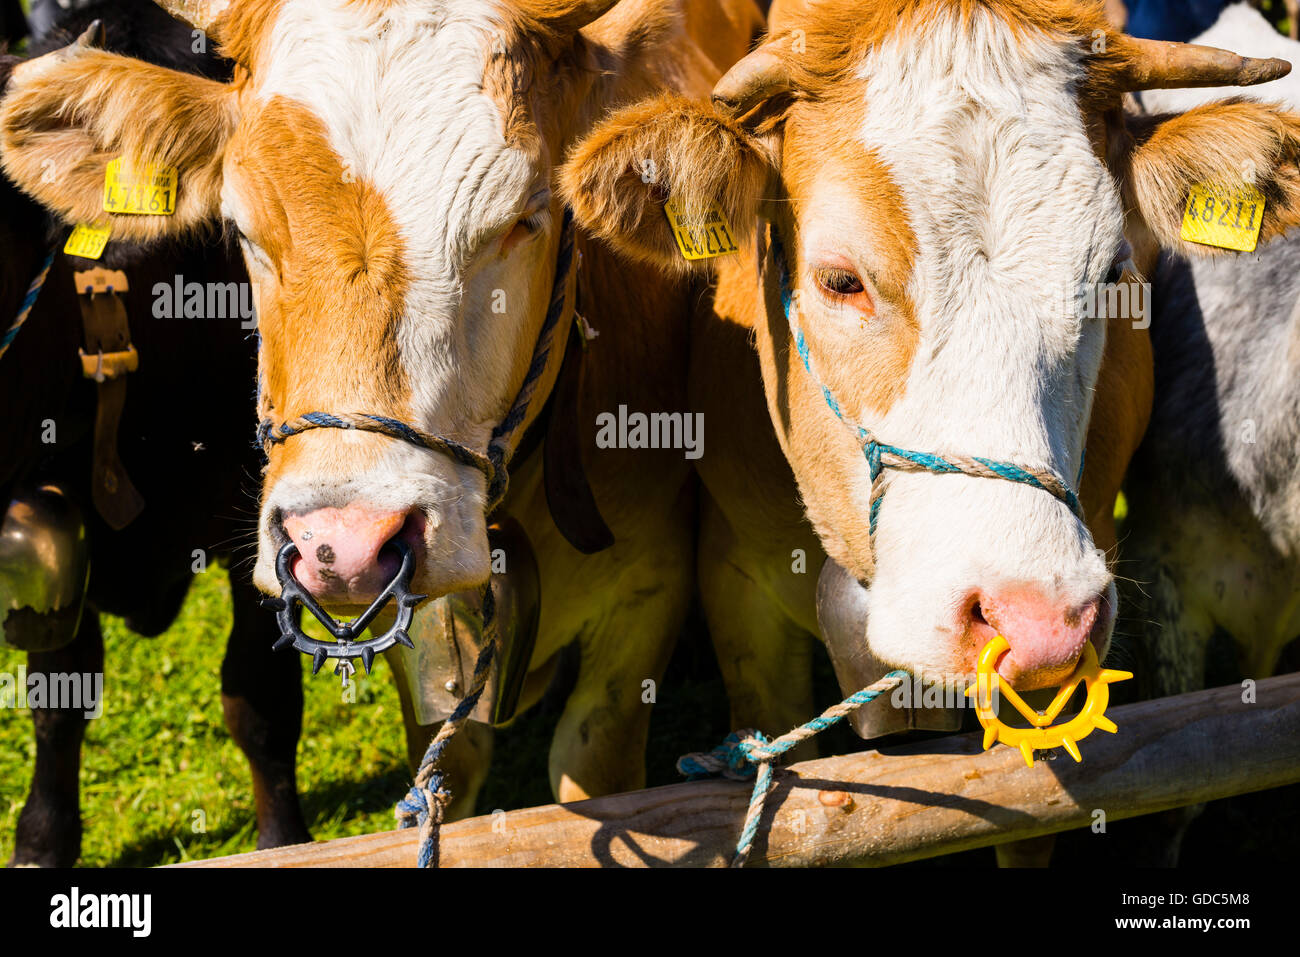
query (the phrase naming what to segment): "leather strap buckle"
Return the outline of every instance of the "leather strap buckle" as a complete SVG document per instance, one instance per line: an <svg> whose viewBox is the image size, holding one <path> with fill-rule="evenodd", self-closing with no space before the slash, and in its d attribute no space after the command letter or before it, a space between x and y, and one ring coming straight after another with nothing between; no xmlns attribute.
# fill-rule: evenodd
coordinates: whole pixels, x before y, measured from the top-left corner
<svg viewBox="0 0 1300 957"><path fill-rule="evenodd" d="M83 348L78 350L81 361L83 376L100 383L136 371L139 366L139 355L133 344L129 344L127 350L106 353L101 350L93 354L87 354Z"/></svg>
<svg viewBox="0 0 1300 957"><path fill-rule="evenodd" d="M80 295L92 295L110 293L124 293L130 290L127 278L124 272L120 270L110 270L100 267L84 271L74 271L73 275L76 291Z"/></svg>

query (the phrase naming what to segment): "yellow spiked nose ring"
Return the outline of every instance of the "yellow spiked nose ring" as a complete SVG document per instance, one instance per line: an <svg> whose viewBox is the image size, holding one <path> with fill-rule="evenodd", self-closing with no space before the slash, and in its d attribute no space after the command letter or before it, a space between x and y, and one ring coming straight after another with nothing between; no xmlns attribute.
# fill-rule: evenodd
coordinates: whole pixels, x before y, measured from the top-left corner
<svg viewBox="0 0 1300 957"><path fill-rule="evenodd" d="M1086 643L1076 670L1059 689L1048 708L1039 713L1027 704L995 669L997 661L1010 647L1006 639L999 634L982 649L978 661L976 686L967 690L967 697L975 697L976 715L985 730L983 744L985 751L998 742L1019 748L1028 766L1032 766L1034 751L1062 747L1079 763L1083 759L1076 743L1097 728L1114 734L1118 727L1104 715L1109 699L1108 684L1133 678L1130 672L1101 668L1091 641ZM1000 695L1016 709L1032 726L1027 728L1010 727L1002 722L994 709L992 691L995 681ZM1087 698L1078 714L1059 725L1051 725L1082 683L1086 686Z"/></svg>

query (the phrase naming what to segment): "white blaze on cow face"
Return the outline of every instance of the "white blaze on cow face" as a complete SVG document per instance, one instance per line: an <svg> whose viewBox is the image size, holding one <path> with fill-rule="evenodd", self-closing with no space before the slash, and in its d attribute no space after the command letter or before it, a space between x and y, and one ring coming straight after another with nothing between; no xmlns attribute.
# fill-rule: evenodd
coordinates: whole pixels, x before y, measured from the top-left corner
<svg viewBox="0 0 1300 957"><path fill-rule="evenodd" d="M1067 305L1085 284L1102 281L1122 239L1122 211L1116 185L1088 139L1074 85L1082 76L1081 53L1033 31L1013 32L1000 17L975 10L966 22L956 13L938 13L917 33L897 34L873 48L858 70L860 120L822 164L791 173L792 150L818 163L800 137L825 141L828 119L822 107L794 108L786 124L785 173L795 201L800 321L818 372L853 417L873 429L881 441L907 449L955 453L1049 468L1073 487L1080 464L1105 338L1105 322L1085 318ZM1104 655L1114 609L1114 586L1085 526L1052 494L1016 483L964 476L890 472L875 537L867 639L877 657L925 674L951 677L970 673L979 649L997 631L1006 634L1013 650L1006 667L1025 687L1048 683L1067 673L1090 637ZM824 434L836 447L835 482L800 479L812 517L832 553L851 568L872 569L872 544L866 534L872 482L861 450L801 370L792 431L804 414L824 421L803 428ZM865 277L866 299L841 301L817 283L840 269ZM880 278L903 258L911 268L899 289ZM852 183L852 171L870 168L870 184Z"/></svg>
<svg viewBox="0 0 1300 957"><path fill-rule="evenodd" d="M240 105L244 120L226 159L221 211L240 227L257 294L263 341L263 383L277 422L312 411L378 413L483 451L523 379L550 294L559 223L549 190L549 161L531 119L521 123L507 80L493 82L513 37L500 5L463 0L373 4L326 0L285 0L258 47L250 80ZM483 476L449 458L376 435L317 430L274 449L264 489L256 582L275 591L273 563L287 524L304 557L298 571L338 606L365 602L391 568L375 569L373 536L399 533L417 549L416 590L439 594L481 582L488 576ZM319 550L332 536L362 538L358 548ZM358 290L373 279L376 295L360 303ZM320 131L306 139L297 125ZM352 211L331 220L337 205Z"/></svg>

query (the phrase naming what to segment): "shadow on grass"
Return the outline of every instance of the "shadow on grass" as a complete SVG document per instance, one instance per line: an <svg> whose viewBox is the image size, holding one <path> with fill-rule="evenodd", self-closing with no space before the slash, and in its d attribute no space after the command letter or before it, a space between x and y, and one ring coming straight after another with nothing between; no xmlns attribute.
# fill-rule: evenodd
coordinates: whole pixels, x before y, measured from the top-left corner
<svg viewBox="0 0 1300 957"><path fill-rule="evenodd" d="M147 832L105 864L111 867L150 867L256 850L256 827L252 810L231 818L225 825L197 835L172 830ZM337 779L303 793L301 799L309 830L314 834L323 829L337 831L339 823L366 815L391 810L410 785L410 774L405 766L395 764L381 774L364 780ZM184 845L184 859L177 841Z"/></svg>

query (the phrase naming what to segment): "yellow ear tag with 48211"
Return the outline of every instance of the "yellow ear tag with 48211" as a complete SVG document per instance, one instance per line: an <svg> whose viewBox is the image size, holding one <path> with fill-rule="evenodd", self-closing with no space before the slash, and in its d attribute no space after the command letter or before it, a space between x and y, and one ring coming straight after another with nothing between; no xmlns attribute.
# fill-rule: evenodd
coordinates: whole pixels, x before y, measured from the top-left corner
<svg viewBox="0 0 1300 957"><path fill-rule="evenodd" d="M670 197L664 208L679 250L684 258L690 261L705 260L738 252L739 248L733 237L731 229L717 203L712 204L703 214L692 217L686 215L684 205L674 197Z"/></svg>
<svg viewBox="0 0 1300 957"><path fill-rule="evenodd" d="M1263 194L1254 186L1244 183L1230 187L1201 183L1192 186L1185 206L1180 236L1184 240L1200 244L1247 252L1255 250L1261 228L1265 202Z"/></svg>
<svg viewBox="0 0 1300 957"><path fill-rule="evenodd" d="M1129 672L1101 668L1092 642L1086 642L1080 661L1075 671L1060 688L1048 708L1042 713L1035 712L995 670L997 661L1011 646L1000 634L982 649L978 661L976 687L967 690L967 696L975 698L977 718L985 729L983 744L985 750L1000 742L1019 748L1027 764L1032 767L1034 750L1064 747L1077 763L1083 760L1076 743L1097 728L1113 733L1119 729L1104 714L1109 699L1108 684L1133 678ZM1015 728L1002 723L993 708L991 692L995 681L1000 693L1033 727ZM1082 682L1087 686L1087 699L1077 715L1059 725L1051 725Z"/></svg>
<svg viewBox="0 0 1300 957"><path fill-rule="evenodd" d="M119 157L107 163L102 208L109 213L141 215L174 215L176 210L178 183L177 167L148 163L133 166L127 162L125 157Z"/></svg>

